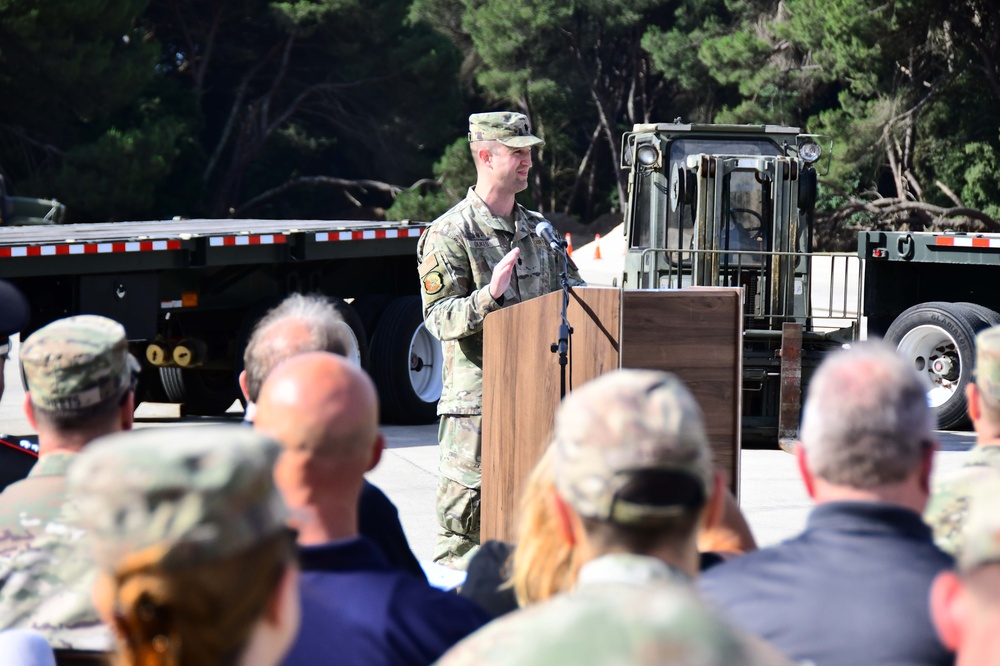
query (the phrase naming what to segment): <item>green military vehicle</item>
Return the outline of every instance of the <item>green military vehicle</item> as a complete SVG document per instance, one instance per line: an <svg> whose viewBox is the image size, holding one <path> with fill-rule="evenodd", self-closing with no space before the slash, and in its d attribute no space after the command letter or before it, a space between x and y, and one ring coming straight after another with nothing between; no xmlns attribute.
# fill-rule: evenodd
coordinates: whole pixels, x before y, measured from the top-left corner
<svg viewBox="0 0 1000 666"><path fill-rule="evenodd" d="M742 427L744 440L789 441L797 435L802 389L825 353L869 335L887 338L929 379L929 400L937 408L940 428L953 428L965 423L964 385L969 381L975 332L1000 321L1000 297L990 287L988 275L1000 262L1000 236L869 232L861 233L858 254L813 252L813 214L817 196L817 163L823 152L817 138L792 127L765 125L707 125L674 123L639 124L623 136L622 167L628 171L629 197L624 219L627 245L622 282L624 289L664 289L694 286L738 287L744 296Z"/></svg>
<svg viewBox="0 0 1000 666"><path fill-rule="evenodd" d="M65 206L54 199L45 199L13 196L9 195L4 178L0 174L0 226L50 225L55 224L62 224L65 218Z"/></svg>

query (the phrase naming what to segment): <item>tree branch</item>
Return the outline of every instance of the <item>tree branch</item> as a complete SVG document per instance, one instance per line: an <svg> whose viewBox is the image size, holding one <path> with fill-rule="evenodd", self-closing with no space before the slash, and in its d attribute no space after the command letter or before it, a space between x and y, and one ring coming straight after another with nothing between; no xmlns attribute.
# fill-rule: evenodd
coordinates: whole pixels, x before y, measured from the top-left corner
<svg viewBox="0 0 1000 666"><path fill-rule="evenodd" d="M353 190L365 195L371 190L387 194L394 199L404 188L385 182L365 179L355 180L324 176L305 176L291 179L280 185L263 192L236 207L233 214L237 216L267 200L299 187L320 186L334 187L343 189L350 200L358 206L362 204L355 198L348 195L349 191ZM425 181L417 181L410 189L422 185Z"/></svg>

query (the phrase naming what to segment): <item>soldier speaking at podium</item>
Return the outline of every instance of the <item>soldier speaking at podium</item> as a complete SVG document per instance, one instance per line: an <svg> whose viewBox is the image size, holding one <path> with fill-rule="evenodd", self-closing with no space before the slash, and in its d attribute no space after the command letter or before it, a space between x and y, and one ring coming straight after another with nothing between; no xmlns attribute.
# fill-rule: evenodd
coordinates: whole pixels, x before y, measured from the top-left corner
<svg viewBox="0 0 1000 666"><path fill-rule="evenodd" d="M434 561L462 570L479 545L480 518L483 322L487 313L560 289L560 258L534 230L545 217L518 204L514 196L527 188L533 148L545 142L532 134L526 115L512 112L495 112L470 115L468 136L478 180L462 201L438 218L421 238L417 249L426 328L444 343L443 390L439 406L440 481L437 498L437 512L440 528ZM569 267L570 285L584 285L575 267Z"/></svg>

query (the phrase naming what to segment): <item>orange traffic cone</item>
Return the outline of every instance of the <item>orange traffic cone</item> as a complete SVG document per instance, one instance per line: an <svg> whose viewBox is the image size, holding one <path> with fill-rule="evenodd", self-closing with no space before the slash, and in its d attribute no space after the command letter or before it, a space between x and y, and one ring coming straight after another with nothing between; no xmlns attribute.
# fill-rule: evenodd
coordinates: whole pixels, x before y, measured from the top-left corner
<svg viewBox="0 0 1000 666"><path fill-rule="evenodd" d="M565 236L566 247L566 251L568 256L572 256L573 250L572 237L570 233L566 233Z"/></svg>
<svg viewBox="0 0 1000 666"><path fill-rule="evenodd" d="M601 235L599 234L595 234L594 243L595 244L594 259L598 260L602 259L600 247L600 243Z"/></svg>

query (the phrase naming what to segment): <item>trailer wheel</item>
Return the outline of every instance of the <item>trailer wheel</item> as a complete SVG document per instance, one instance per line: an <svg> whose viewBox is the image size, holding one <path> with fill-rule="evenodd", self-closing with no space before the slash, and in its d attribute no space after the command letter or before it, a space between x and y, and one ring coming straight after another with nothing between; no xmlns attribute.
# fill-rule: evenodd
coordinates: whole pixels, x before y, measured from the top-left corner
<svg viewBox="0 0 1000 666"><path fill-rule="evenodd" d="M965 302L958 303L956 304L970 310L990 327L1000 325L1000 314L985 306L973 303Z"/></svg>
<svg viewBox="0 0 1000 666"><path fill-rule="evenodd" d="M965 387L971 379L974 359L976 333L991 324L978 309L962 303L928 302L911 307L899 315L886 332L885 340L894 345L902 356L912 362L916 370L927 379L931 387L928 393L928 400L937 413L939 429L956 429L968 425Z"/></svg>
<svg viewBox="0 0 1000 666"><path fill-rule="evenodd" d="M424 326L420 296L405 296L394 299L383 311L372 339L371 350L371 373L378 388L383 421L404 424L430 423L436 420L436 407L441 395L443 354L441 344Z"/></svg>
<svg viewBox="0 0 1000 666"><path fill-rule="evenodd" d="M364 326L358 314L352 306L341 299L336 297L328 297L329 301L342 317L348 328L347 332L349 337L346 357L361 367L369 367L369 345Z"/></svg>
<svg viewBox="0 0 1000 666"><path fill-rule="evenodd" d="M356 298L351 305L361 321L369 343L370 344L379 321L388 304L394 300L393 296L385 295L369 295Z"/></svg>
<svg viewBox="0 0 1000 666"><path fill-rule="evenodd" d="M171 402L182 403L182 415L219 416L225 414L229 408L239 397L238 385L232 372L225 370L185 370L174 367L159 368L161 382L167 396Z"/></svg>

